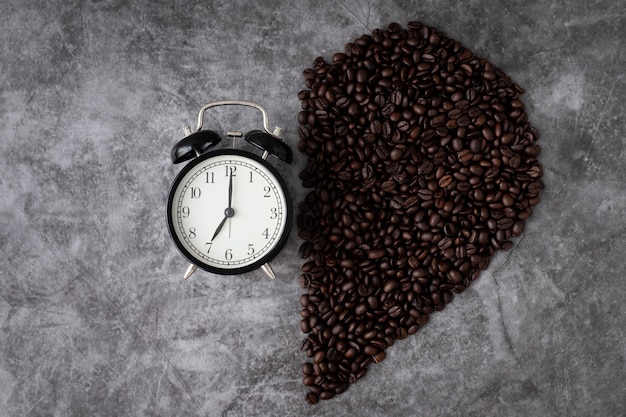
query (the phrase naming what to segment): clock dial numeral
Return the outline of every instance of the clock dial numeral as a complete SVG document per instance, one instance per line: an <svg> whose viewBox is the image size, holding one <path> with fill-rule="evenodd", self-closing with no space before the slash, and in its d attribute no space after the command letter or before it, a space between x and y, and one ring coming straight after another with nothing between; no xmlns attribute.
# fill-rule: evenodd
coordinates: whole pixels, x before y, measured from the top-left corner
<svg viewBox="0 0 626 417"><path fill-rule="evenodd" d="M227 177L232 176L236 176L237 165L227 165L225 168L226 173L225 176Z"/></svg>
<svg viewBox="0 0 626 417"><path fill-rule="evenodd" d="M248 249L247 254L249 255L253 255L255 252L254 245L252 244L248 244Z"/></svg>
<svg viewBox="0 0 626 417"><path fill-rule="evenodd" d="M193 199L200 198L201 194L201 189L198 187L190 187L190 197Z"/></svg>
<svg viewBox="0 0 626 417"><path fill-rule="evenodd" d="M189 230L189 236L191 239L195 239L196 237L196 229L195 227L191 227Z"/></svg>
<svg viewBox="0 0 626 417"><path fill-rule="evenodd" d="M249 183L253 183L253 171L250 171L249 174Z"/></svg>
<svg viewBox="0 0 626 417"><path fill-rule="evenodd" d="M225 259L228 260L232 260L233 256L232 249L227 249L225 252Z"/></svg>
<svg viewBox="0 0 626 417"><path fill-rule="evenodd" d="M206 172L206 183L214 184L215 180L214 172Z"/></svg>
<svg viewBox="0 0 626 417"><path fill-rule="evenodd" d="M188 218L190 214L190 208L187 206L186 206L181 209L182 217L183 218Z"/></svg>
<svg viewBox="0 0 626 417"><path fill-rule="evenodd" d="M208 242L205 244L209 247L208 248L206 252L207 256L210 253L213 242Z"/></svg>
<svg viewBox="0 0 626 417"><path fill-rule="evenodd" d="M269 228L266 228L262 233L262 235L265 239L269 239Z"/></svg>
<svg viewBox="0 0 626 417"><path fill-rule="evenodd" d="M271 187L267 186L264 186L263 188L264 194L264 198L269 198L271 197L270 192L271 194Z"/></svg>
<svg viewBox="0 0 626 417"><path fill-rule="evenodd" d="M270 210L270 214L269 218L272 219L272 220L277 218L278 216L277 208L276 207L272 207Z"/></svg>

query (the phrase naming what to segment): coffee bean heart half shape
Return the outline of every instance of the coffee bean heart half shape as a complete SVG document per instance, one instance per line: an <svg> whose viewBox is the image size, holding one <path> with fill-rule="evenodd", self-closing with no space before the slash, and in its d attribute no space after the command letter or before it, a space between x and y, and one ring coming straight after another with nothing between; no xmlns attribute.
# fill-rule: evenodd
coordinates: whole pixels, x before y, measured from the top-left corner
<svg viewBox="0 0 626 417"><path fill-rule="evenodd" d="M303 262L300 283L306 291L301 297L301 331L307 335L300 346L308 358L302 367L307 402L335 397L365 375L370 364L384 361L386 348L416 332L427 323L431 313L441 310L478 277L496 251L511 249L512 239L522 233L543 188L537 130L529 123L520 95L524 91L499 69L436 29L413 21L405 28L395 23L348 43L344 52L334 54L330 63L319 57L304 74L306 89L299 93L302 110L299 114L299 150L307 156L307 165L299 175L304 186L311 189L299 206L298 226Z"/></svg>

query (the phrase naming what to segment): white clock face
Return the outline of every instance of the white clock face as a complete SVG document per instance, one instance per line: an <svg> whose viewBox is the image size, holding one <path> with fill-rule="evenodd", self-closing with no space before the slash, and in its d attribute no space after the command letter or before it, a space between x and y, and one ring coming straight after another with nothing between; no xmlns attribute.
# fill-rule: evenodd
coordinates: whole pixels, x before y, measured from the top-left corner
<svg viewBox="0 0 626 417"><path fill-rule="evenodd" d="M284 185L270 167L259 158L247 156L238 150L212 152L209 158L202 157L185 167L175 182L171 192L168 207L168 218L171 233L180 249L191 261L209 271L225 273L239 273L254 269L269 261L283 245L289 230L290 208Z"/></svg>

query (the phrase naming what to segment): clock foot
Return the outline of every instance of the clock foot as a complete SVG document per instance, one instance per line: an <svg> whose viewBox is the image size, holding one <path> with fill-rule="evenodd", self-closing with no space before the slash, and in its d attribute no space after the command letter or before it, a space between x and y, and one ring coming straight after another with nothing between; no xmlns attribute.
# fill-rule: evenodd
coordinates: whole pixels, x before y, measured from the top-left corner
<svg viewBox="0 0 626 417"><path fill-rule="evenodd" d="M261 265L261 269L270 277L268 278L275 279L276 277L276 276L273 271L269 263L268 263Z"/></svg>
<svg viewBox="0 0 626 417"><path fill-rule="evenodd" d="M186 280L187 279L197 270L197 266L193 264L189 264L189 265L184 275L184 279Z"/></svg>

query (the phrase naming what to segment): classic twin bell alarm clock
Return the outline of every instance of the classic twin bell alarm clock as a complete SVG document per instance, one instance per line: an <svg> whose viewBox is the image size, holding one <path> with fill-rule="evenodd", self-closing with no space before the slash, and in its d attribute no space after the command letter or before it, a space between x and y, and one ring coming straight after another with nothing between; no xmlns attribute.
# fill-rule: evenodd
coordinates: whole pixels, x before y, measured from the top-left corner
<svg viewBox="0 0 626 417"><path fill-rule="evenodd" d="M281 140L279 127L270 133L267 112L263 107L253 102L241 101L219 101L205 105L199 112L197 130L192 133L189 127L184 128L186 136L173 147L171 155L174 164L189 161L175 178L169 194L167 208L167 219L170 234L176 246L190 264L185 274L186 279L199 268L213 273L229 275L245 273L260 268L272 278L276 278L269 263L278 253L287 241L291 226L293 208L286 185L278 172L267 160L270 156L288 164L292 162L293 154L289 146ZM261 156L245 150L231 149L210 150L221 141L220 134L211 130L202 130L205 111L217 106L242 106L255 108L263 114L263 130L253 130L244 134L239 131L227 131L227 136L232 138L234 146L236 138L241 138L263 151Z"/></svg>

